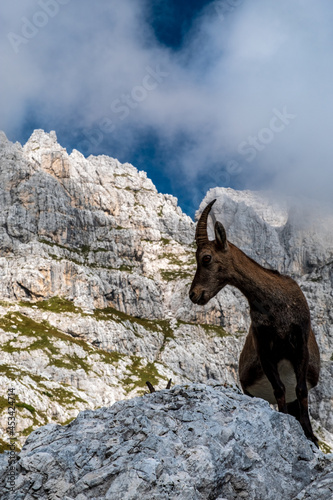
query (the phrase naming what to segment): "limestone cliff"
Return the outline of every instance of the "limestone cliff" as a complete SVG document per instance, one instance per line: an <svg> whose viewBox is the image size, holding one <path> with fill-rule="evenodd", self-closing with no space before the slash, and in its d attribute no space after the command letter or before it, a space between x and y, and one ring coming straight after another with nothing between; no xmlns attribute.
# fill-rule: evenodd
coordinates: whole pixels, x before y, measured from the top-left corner
<svg viewBox="0 0 333 500"><path fill-rule="evenodd" d="M204 382L213 379L230 384L237 382L237 363L249 321L246 301L237 290L227 287L205 307L195 306L188 300L188 289L195 270L194 222L181 211L174 196L159 194L144 172L105 156L86 158L75 150L70 155L57 143L56 134L36 130L24 147L8 141L3 133L0 137L0 333L1 338L0 381L3 394L12 386L17 392L17 436L21 445L32 429L47 423L67 423L83 409L93 409L144 393L146 379L162 388L170 377L175 383ZM273 266L296 277L309 301L316 335L321 349L323 364L321 381L311 398L311 414L322 440L332 444L329 432L333 432L331 383L333 342L332 310L333 213L303 219L295 208L255 193L216 188L208 193L201 206L213 197L218 197L213 216L225 223L229 239L265 266ZM2 399L1 426L3 447L8 437L5 431L7 414L6 401Z"/></svg>

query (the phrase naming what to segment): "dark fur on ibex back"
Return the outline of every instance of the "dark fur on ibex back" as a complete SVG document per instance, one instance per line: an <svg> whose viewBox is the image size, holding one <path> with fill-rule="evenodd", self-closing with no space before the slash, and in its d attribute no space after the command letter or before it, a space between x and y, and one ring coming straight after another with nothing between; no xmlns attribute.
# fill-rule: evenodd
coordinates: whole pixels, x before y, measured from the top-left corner
<svg viewBox="0 0 333 500"><path fill-rule="evenodd" d="M215 199L203 211L196 228L197 258L197 270L189 294L190 298L195 304L204 305L226 285L236 286L247 298L250 307L251 325L239 361L239 376L244 393L250 396L260 397L278 405L279 411L291 414L299 420L306 436L318 446L318 441L313 433L308 412L308 390L316 385L319 377L320 359L318 347L311 327L310 314L307 302L300 288L294 280L275 271L266 269L244 254L239 248L227 241L225 229L219 221L215 225L215 240L209 242L207 232L207 219Z"/></svg>

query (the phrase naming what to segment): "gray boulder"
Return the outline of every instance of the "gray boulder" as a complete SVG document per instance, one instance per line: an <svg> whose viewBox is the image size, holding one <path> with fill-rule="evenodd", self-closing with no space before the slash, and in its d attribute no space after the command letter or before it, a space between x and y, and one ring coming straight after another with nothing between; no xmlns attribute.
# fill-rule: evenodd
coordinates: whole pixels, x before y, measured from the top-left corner
<svg viewBox="0 0 333 500"><path fill-rule="evenodd" d="M235 389L216 385L193 384L188 386L179 386L130 400L118 402L108 408L82 412L72 423L64 427L50 424L35 431L30 435L19 457L16 491L10 494L6 489L5 459L2 460L1 498L5 500L51 499L78 500L91 499L134 500L139 498L152 500L235 499L272 500L299 499L328 500L332 497L333 487L330 483L333 455L323 455L306 439L298 422L291 416L277 413L264 401L242 395Z"/></svg>

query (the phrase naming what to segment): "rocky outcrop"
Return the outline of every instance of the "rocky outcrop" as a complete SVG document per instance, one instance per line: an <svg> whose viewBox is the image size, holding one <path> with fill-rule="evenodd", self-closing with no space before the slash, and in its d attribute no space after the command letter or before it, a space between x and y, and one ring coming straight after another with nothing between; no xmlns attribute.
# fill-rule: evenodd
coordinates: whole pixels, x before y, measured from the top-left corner
<svg viewBox="0 0 333 500"><path fill-rule="evenodd" d="M15 491L10 494L6 488L6 456L0 461L1 475L0 492L2 500L39 499L60 498L66 500L104 499L127 500L140 498L160 500L231 499L275 500L294 499L328 500L333 494L332 471L333 455L323 455L306 439L298 422L293 417L277 413L264 401L244 396L235 390L226 388L215 383L210 386L199 384L176 387L139 398L119 402L108 408L82 412L77 419L67 426L48 425L33 432L28 438L17 463L18 474Z"/></svg>
<svg viewBox="0 0 333 500"><path fill-rule="evenodd" d="M0 141L0 385L4 394L10 386L17 390L17 436L20 446L32 430L49 422L65 424L85 408L93 409L144 393L146 379L163 388L170 377L177 384L215 380L227 383L237 383L237 363L249 323L247 303L237 290L227 287L204 307L192 305L188 297L188 290L195 271L194 222L181 211L174 196L160 194L144 172L105 156L86 158L75 150L70 155L58 144L55 133L36 130L25 146L13 144L1 133ZM307 216L300 216L300 208L290 208L290 203L274 201L271 195L220 188L208 192L201 208L213 197L218 197L212 214L225 224L230 240L263 265L274 267L295 276L307 296L323 361L320 384L311 393L311 414L320 439L331 445L333 393L331 385L333 341L332 316L332 212L328 210L323 214L313 208ZM5 403L0 414L2 426L0 445L4 450L9 437L4 433L7 411Z"/></svg>

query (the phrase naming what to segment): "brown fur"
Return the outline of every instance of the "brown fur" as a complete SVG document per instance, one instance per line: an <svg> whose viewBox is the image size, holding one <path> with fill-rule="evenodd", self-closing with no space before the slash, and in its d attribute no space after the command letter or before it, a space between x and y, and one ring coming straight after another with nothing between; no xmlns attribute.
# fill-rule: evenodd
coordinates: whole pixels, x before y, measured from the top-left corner
<svg viewBox="0 0 333 500"><path fill-rule="evenodd" d="M278 272L266 269L244 254L239 248L227 241L224 228L220 222L215 223L215 241L209 241L204 235L204 229L210 208L207 209L203 221L199 221L200 227L196 257L197 261L197 269L189 294L192 301L197 304L204 305L226 285L236 286L247 298L250 307L251 325L239 362L239 376L243 390L246 394L259 396L269 400L265 393L271 386L280 412L292 414L299 420L307 437L317 445L318 441L313 433L308 412L308 389L316 385L319 377L320 359L318 347L311 326L310 314L307 302L299 286L293 279ZM286 368L285 376L289 389L289 401L286 400L286 388L281 379L279 371L283 363ZM293 377L295 381L295 387L289 388ZM295 394L295 400L291 401L290 395Z"/></svg>

